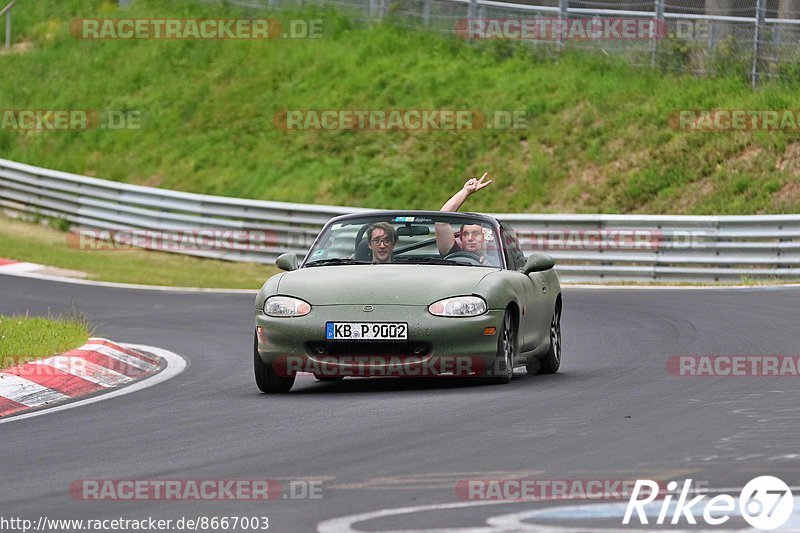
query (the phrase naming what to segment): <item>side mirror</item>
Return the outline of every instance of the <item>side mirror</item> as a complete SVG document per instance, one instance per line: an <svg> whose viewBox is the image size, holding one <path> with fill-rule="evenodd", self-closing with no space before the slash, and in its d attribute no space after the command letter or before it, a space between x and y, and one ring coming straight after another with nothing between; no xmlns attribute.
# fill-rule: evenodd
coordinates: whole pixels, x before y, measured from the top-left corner
<svg viewBox="0 0 800 533"><path fill-rule="evenodd" d="M528 257L524 266L522 272L527 275L531 273L545 271L551 269L555 266L555 260L549 255L541 253L533 253Z"/></svg>
<svg viewBox="0 0 800 533"><path fill-rule="evenodd" d="M298 266L298 262L297 255L294 253L288 252L281 255L276 259L275 264L279 269L286 271L292 271L297 270Z"/></svg>

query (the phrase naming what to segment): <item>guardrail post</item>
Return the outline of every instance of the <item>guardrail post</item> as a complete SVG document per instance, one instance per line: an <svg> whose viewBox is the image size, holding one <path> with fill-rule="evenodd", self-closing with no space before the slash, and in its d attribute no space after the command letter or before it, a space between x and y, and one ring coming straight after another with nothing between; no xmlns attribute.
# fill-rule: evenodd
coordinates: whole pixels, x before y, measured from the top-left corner
<svg viewBox="0 0 800 533"><path fill-rule="evenodd" d="M654 10L654 24L651 45L651 68L655 68L656 64L657 50L657 40L659 37L659 31L665 27L664 4L664 0L655 0Z"/></svg>
<svg viewBox="0 0 800 533"><path fill-rule="evenodd" d="M568 18L569 0L559 0L558 32L558 40L559 46L564 47L564 33L565 35L564 26L565 22Z"/></svg>
<svg viewBox="0 0 800 533"><path fill-rule="evenodd" d="M431 0L424 0L423 7L423 13L422 13L424 25L429 26L430 24L431 4Z"/></svg>
<svg viewBox="0 0 800 533"><path fill-rule="evenodd" d="M0 10L0 18L4 15L6 16L5 39L5 48L10 49L11 45L12 23L12 18L11 11L15 4L15 0L12 0L11 2Z"/></svg>
<svg viewBox="0 0 800 533"><path fill-rule="evenodd" d="M469 20L477 18L477 4L476 0L469 0L467 7L467 17L468 21L467 23L469 26Z"/></svg>
<svg viewBox="0 0 800 533"><path fill-rule="evenodd" d="M370 0L370 18L380 18L382 19L385 15L386 9L385 0Z"/></svg>
<svg viewBox="0 0 800 533"><path fill-rule="evenodd" d="M751 72L751 84L752 88L755 88L757 84L758 74L758 61L760 49L761 28L764 23L766 7L766 0L756 0L756 17L754 31L753 56L753 60Z"/></svg>

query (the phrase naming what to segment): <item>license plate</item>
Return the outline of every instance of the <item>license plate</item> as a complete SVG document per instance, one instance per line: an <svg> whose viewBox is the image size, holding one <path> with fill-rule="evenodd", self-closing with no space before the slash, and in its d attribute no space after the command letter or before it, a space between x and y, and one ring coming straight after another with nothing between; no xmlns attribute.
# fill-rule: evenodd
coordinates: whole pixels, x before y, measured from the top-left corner
<svg viewBox="0 0 800 533"><path fill-rule="evenodd" d="M407 340L408 336L408 327L407 323L401 323L387 322L383 323L369 322L326 322L326 339L331 340Z"/></svg>

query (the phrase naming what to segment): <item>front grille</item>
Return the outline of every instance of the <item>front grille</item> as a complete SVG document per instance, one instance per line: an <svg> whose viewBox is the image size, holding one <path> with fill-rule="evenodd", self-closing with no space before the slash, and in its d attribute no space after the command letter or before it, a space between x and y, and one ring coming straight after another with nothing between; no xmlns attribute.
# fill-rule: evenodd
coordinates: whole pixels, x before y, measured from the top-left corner
<svg viewBox="0 0 800 533"><path fill-rule="evenodd" d="M335 342L322 341L308 343L307 347L309 355L342 356L384 356L407 357L417 357L427 355L430 351L430 344L423 342L357 342L339 341Z"/></svg>

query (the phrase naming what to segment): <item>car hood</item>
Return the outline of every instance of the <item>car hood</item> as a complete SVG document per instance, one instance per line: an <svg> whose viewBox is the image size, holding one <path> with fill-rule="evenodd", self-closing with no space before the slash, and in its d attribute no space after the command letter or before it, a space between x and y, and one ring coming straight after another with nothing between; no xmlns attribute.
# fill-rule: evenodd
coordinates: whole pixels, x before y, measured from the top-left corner
<svg viewBox="0 0 800 533"><path fill-rule="evenodd" d="M277 288L279 294L294 296L305 300L314 305L361 304L427 305L439 299L452 296L473 294L480 280L499 269L480 267L437 265L382 265L344 265L303 268L283 275Z"/></svg>

